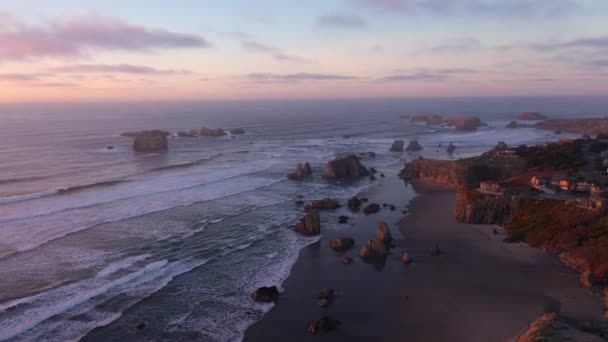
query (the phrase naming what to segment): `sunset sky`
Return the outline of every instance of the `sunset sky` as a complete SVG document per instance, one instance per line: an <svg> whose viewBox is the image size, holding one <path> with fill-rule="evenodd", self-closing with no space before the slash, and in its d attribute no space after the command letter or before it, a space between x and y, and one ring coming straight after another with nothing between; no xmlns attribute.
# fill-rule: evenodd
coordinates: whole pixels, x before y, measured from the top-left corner
<svg viewBox="0 0 608 342"><path fill-rule="evenodd" d="M608 93L608 0L320 0L312 1L258 0L146 0L109 0L99 1L77 0L0 0L0 101L176 100L183 99L316 98L525 95L600 95Z"/></svg>

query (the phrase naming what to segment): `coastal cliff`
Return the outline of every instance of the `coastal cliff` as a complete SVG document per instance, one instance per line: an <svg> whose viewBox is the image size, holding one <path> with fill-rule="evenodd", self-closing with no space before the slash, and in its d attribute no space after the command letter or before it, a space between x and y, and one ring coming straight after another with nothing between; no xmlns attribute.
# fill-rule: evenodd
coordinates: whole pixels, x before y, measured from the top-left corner
<svg viewBox="0 0 608 342"><path fill-rule="evenodd" d="M504 224L510 221L517 212L520 207L521 199L517 196L509 194L497 195L485 194L466 187L460 187L457 192L455 205L452 212L454 216L458 221L470 224Z"/></svg>

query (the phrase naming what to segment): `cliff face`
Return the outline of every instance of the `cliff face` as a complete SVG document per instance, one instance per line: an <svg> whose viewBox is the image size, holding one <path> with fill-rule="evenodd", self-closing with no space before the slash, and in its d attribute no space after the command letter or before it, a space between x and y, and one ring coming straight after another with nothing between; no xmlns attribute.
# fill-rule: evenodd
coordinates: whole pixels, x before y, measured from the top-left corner
<svg viewBox="0 0 608 342"><path fill-rule="evenodd" d="M458 188L455 205L453 209L453 215L458 221L470 224L497 224L502 225L510 221L517 212L520 206L520 198L511 194L498 195L484 194L465 187Z"/></svg>

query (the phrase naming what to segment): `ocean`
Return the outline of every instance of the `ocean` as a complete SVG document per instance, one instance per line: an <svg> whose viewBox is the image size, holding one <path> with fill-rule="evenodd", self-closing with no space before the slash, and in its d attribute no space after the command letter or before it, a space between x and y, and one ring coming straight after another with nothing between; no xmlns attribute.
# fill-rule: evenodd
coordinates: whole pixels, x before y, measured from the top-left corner
<svg viewBox="0 0 608 342"><path fill-rule="evenodd" d="M320 100L201 102L51 104L0 104L0 341L118 341L167 340L239 341L247 327L261 318L272 306L253 303L248 297L257 287L282 283L287 278L300 249L318 240L294 234L292 226L303 213L294 201L333 197L344 201L355 194L364 194L382 181L364 179L351 182L332 182L322 178L322 167L337 154L375 152L376 158L363 158L362 163L394 177L405 162L419 156L449 159L444 147L452 141L457 147L455 158L477 155L503 141L511 145L530 144L576 136L532 129L509 129L504 127L521 111L539 111L551 117L583 117L608 115L608 99L597 97L513 97L509 98L462 98L359 100ZM217 138L170 138L168 153L133 153L130 140L119 133L146 129L187 130L204 127L243 128L247 134ZM445 115L477 115L489 125L471 133L459 133L449 128L413 124L399 116L424 112ZM390 153L388 149L395 139L417 140L426 148L418 154ZM298 162L311 162L315 177L299 183L285 178ZM343 230L336 220L346 209L322 215L322 230ZM148 326L141 332L134 327L143 322Z"/></svg>

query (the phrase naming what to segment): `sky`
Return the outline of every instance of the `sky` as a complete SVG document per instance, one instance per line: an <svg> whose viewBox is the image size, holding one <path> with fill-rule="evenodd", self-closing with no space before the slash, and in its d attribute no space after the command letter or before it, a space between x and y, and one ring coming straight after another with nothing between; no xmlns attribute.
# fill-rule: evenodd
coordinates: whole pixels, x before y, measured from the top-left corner
<svg viewBox="0 0 608 342"><path fill-rule="evenodd" d="M450 96L522 96L608 95L608 0L311 0L303 1L271 0L103 0L0 0L0 102L173 100L321 98L445 97Z"/></svg>

